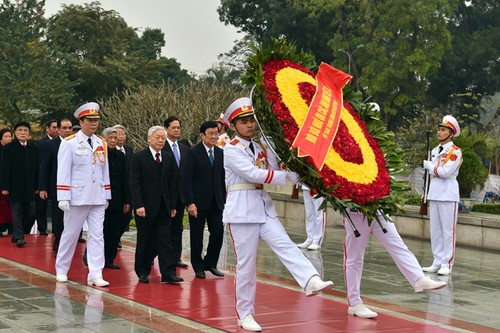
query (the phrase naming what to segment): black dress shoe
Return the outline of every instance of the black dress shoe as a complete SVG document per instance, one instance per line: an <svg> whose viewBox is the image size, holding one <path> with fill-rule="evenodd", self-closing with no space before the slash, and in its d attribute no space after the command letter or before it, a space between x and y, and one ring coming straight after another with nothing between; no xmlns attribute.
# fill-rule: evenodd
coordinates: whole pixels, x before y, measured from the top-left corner
<svg viewBox="0 0 500 333"><path fill-rule="evenodd" d="M166 283L177 284L183 281L184 281L184 279L180 277L173 275L169 276L163 277L162 276L161 283Z"/></svg>
<svg viewBox="0 0 500 333"><path fill-rule="evenodd" d="M140 275L139 278L139 282L142 283L149 283L149 277L146 275Z"/></svg>
<svg viewBox="0 0 500 333"><path fill-rule="evenodd" d="M19 247L20 248L24 246L25 245L25 241L23 240L17 240L16 244L18 248Z"/></svg>
<svg viewBox="0 0 500 333"><path fill-rule="evenodd" d="M197 271L199 272L195 272L195 276L196 278L205 279L206 277L205 272L203 271Z"/></svg>
<svg viewBox="0 0 500 333"><path fill-rule="evenodd" d="M38 233L40 234L38 235L47 236L48 234L48 232L46 231L42 231Z"/></svg>
<svg viewBox="0 0 500 333"><path fill-rule="evenodd" d="M86 243L86 240L83 238L79 238L78 241L78 243Z"/></svg>
<svg viewBox="0 0 500 333"><path fill-rule="evenodd" d="M188 265L184 263L180 260L176 263L176 265L177 267L182 268L188 268Z"/></svg>
<svg viewBox="0 0 500 333"><path fill-rule="evenodd" d="M121 267L119 265L112 263L108 264L105 264L104 268L105 266L105 268L114 269L120 269Z"/></svg>
<svg viewBox="0 0 500 333"><path fill-rule="evenodd" d="M214 275L220 277L224 277L224 273L219 270L216 268L206 268L206 270L210 272Z"/></svg>
<svg viewBox="0 0 500 333"><path fill-rule="evenodd" d="M86 249L85 251L82 258L83 260L84 265L87 266L88 266L87 253Z"/></svg>

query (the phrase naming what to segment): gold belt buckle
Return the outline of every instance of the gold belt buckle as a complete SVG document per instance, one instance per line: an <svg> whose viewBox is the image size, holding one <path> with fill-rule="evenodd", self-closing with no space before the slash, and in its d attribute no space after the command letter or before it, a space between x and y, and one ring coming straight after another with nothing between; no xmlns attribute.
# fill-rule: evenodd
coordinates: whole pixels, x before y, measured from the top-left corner
<svg viewBox="0 0 500 333"><path fill-rule="evenodd" d="M264 189L263 188L263 184L255 184L255 189L260 190Z"/></svg>

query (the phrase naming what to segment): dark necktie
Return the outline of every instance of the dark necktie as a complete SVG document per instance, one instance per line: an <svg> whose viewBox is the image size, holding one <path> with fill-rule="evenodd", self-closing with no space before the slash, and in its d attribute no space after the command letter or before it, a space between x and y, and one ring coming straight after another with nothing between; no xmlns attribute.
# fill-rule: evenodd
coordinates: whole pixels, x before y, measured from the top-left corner
<svg viewBox="0 0 500 333"><path fill-rule="evenodd" d="M209 149L209 159L212 166L214 165L214 158L212 149Z"/></svg>
<svg viewBox="0 0 500 333"><path fill-rule="evenodd" d="M444 149L443 146L439 146L438 150L438 154L440 154L443 150Z"/></svg>
<svg viewBox="0 0 500 333"><path fill-rule="evenodd" d="M254 145L253 147L253 142L251 141L249 145L249 147L253 154L255 154Z"/></svg>
<svg viewBox="0 0 500 333"><path fill-rule="evenodd" d="M155 155L156 159L155 160L157 164L161 164L160 155L161 154L157 152Z"/></svg>
<svg viewBox="0 0 500 333"><path fill-rule="evenodd" d="M87 139L89 145L90 145L91 148L93 148L92 141L91 137L90 139L89 137L88 140Z"/></svg>

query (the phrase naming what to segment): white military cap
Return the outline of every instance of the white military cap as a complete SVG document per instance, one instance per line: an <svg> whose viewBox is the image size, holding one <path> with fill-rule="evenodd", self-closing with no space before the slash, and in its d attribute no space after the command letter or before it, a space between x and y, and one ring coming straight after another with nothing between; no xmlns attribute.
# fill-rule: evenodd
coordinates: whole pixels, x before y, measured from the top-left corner
<svg viewBox="0 0 500 333"><path fill-rule="evenodd" d="M444 116L441 124L438 125L450 128L453 132L454 133L454 137L458 137L460 134L460 128L457 120L451 115L448 115Z"/></svg>
<svg viewBox="0 0 500 333"><path fill-rule="evenodd" d="M246 97L242 97L234 101L227 109L224 114L223 118L226 123L230 124L235 119L239 117L253 115L254 112L250 98Z"/></svg>
<svg viewBox="0 0 500 333"><path fill-rule="evenodd" d="M85 104L81 106L76 110L74 114L75 118L80 119L84 117L98 119L100 118L99 113L100 108L98 104L94 102L90 102Z"/></svg>
<svg viewBox="0 0 500 333"><path fill-rule="evenodd" d="M229 122L228 124L224 118L224 113L221 113L219 119L216 121L222 123L227 129L229 126Z"/></svg>

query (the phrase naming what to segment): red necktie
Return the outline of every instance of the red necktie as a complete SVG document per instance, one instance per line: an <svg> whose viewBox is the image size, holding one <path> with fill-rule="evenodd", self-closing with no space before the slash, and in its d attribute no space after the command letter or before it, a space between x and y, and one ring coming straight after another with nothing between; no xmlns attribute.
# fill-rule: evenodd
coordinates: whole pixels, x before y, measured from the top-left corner
<svg viewBox="0 0 500 333"><path fill-rule="evenodd" d="M161 164L160 155L160 153L157 153L155 154L156 158L155 160L157 164Z"/></svg>

